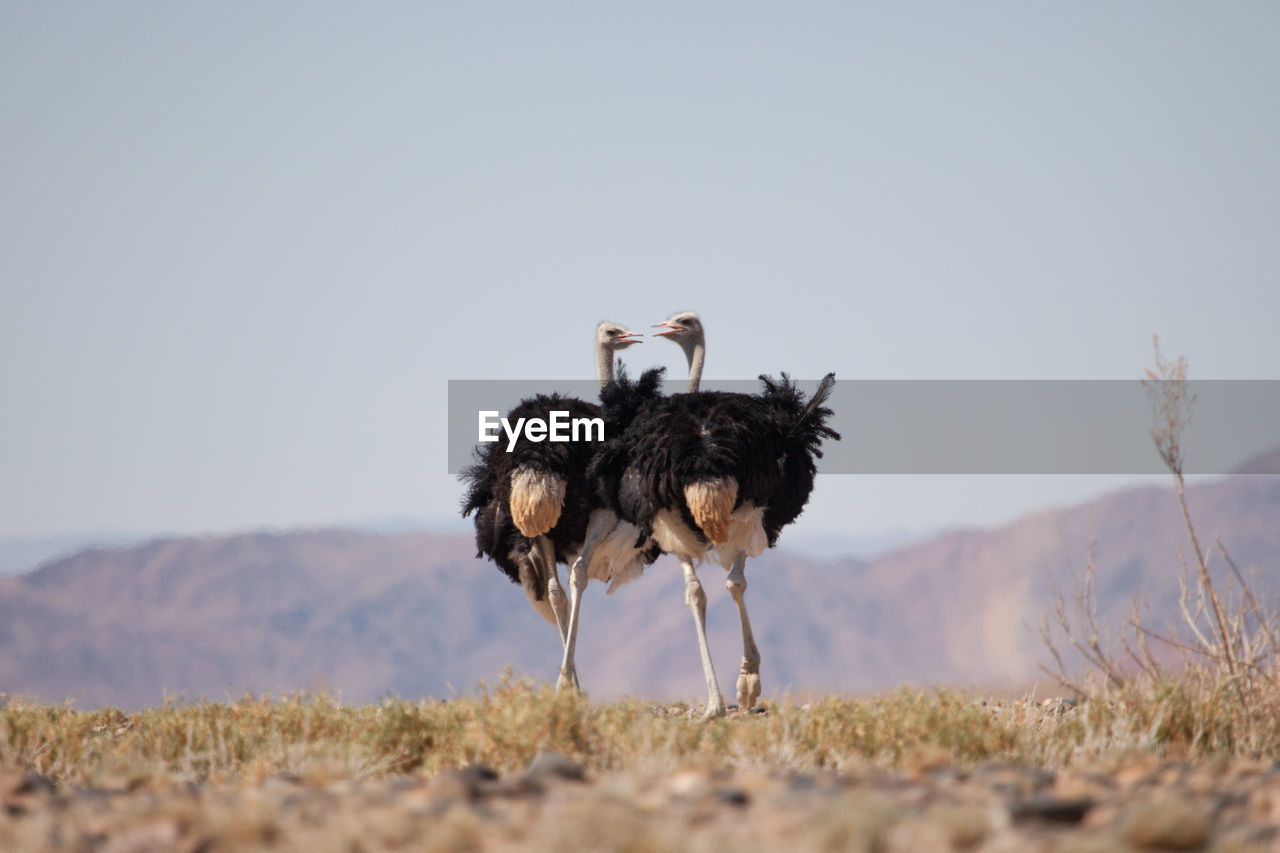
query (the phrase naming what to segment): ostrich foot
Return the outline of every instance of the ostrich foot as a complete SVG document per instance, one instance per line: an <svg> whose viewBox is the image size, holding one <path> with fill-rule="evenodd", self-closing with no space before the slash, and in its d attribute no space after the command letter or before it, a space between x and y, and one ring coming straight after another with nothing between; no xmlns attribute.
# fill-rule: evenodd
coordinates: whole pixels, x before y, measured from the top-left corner
<svg viewBox="0 0 1280 853"><path fill-rule="evenodd" d="M761 684L758 672L758 663L752 664L744 660L736 685L737 691L737 699L739 707L742 711L746 711L755 706L761 693Z"/></svg>
<svg viewBox="0 0 1280 853"><path fill-rule="evenodd" d="M700 719L704 721L725 717L727 714L727 710L722 698L717 697L717 701L713 703L709 703L704 713Z"/></svg>
<svg viewBox="0 0 1280 853"><path fill-rule="evenodd" d="M557 680L556 688L557 692L571 690L579 693L581 689L575 669L567 673L562 669Z"/></svg>

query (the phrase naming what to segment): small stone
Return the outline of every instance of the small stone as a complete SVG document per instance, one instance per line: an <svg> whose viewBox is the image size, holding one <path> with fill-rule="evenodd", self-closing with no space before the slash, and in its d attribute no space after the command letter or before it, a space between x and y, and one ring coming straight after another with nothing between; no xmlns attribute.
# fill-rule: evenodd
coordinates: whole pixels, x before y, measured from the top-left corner
<svg viewBox="0 0 1280 853"><path fill-rule="evenodd" d="M1122 787L1128 788L1151 783L1156 781L1156 772L1149 767L1138 764L1139 765L1127 765L1116 770L1112 775L1115 782Z"/></svg>
<svg viewBox="0 0 1280 853"><path fill-rule="evenodd" d="M706 794L710 788L711 780L705 772L697 770L686 770L675 774L669 780L668 784L671 795L676 798L689 799L700 797Z"/></svg>
<svg viewBox="0 0 1280 853"><path fill-rule="evenodd" d="M14 789L13 793L21 795L42 794L51 794L57 791L57 784L47 777L35 771L27 771Z"/></svg>
<svg viewBox="0 0 1280 853"><path fill-rule="evenodd" d="M267 778L262 783L262 787L267 790L277 790L282 789L291 790L300 787L305 783L302 777L294 773L282 772Z"/></svg>
<svg viewBox="0 0 1280 853"><path fill-rule="evenodd" d="M1056 774L1053 786L1054 795L1062 799L1079 799L1090 798L1096 801L1108 797L1115 787L1110 778L1103 774L1094 772L1070 769L1065 769Z"/></svg>
<svg viewBox="0 0 1280 853"><path fill-rule="evenodd" d="M720 789L716 793L716 800L722 803L740 808L748 805L750 801L750 797L748 793L740 788L734 787L725 787Z"/></svg>
<svg viewBox="0 0 1280 853"><path fill-rule="evenodd" d="M1114 801L1102 800L1090 810L1084 820L1079 824L1082 828L1104 832L1109 832L1117 826L1123 810L1121 806Z"/></svg>
<svg viewBox="0 0 1280 853"><path fill-rule="evenodd" d="M176 821L171 819L156 819L133 826L111 839L112 849L123 851L145 851L171 849L175 846L181 835L181 829Z"/></svg>
<svg viewBox="0 0 1280 853"><path fill-rule="evenodd" d="M56 793L57 785L51 779L35 771L21 771L16 768L5 769L0 767L0 808L4 814L14 818L27 814L33 810L36 799Z"/></svg>
<svg viewBox="0 0 1280 853"><path fill-rule="evenodd" d="M1160 769L1157 778L1158 784L1171 787L1182 783L1184 779L1194 771L1193 767L1185 762L1179 762L1166 765Z"/></svg>
<svg viewBox="0 0 1280 853"><path fill-rule="evenodd" d="M1249 804L1249 794L1244 791L1228 791L1213 795L1213 812L1218 813L1229 809L1242 808ZM1197 793L1206 794L1211 793L1212 789L1208 789L1197 791L1189 785L1187 790Z"/></svg>
<svg viewBox="0 0 1280 853"><path fill-rule="evenodd" d="M534 758L526 772L526 781L540 781L553 778L580 782L585 780L585 770L583 766L559 752L551 750L545 750L538 753Z"/></svg>
<svg viewBox="0 0 1280 853"><path fill-rule="evenodd" d="M1041 795L1015 800L1009 807L1011 819L1016 822L1027 820L1041 820L1059 823L1079 823L1093 806L1094 800L1087 798L1076 798L1070 799Z"/></svg>
<svg viewBox="0 0 1280 853"><path fill-rule="evenodd" d="M965 767L945 766L932 769L928 774L930 778L938 784L944 786L959 784L965 781L969 778L969 772Z"/></svg>
<svg viewBox="0 0 1280 853"><path fill-rule="evenodd" d="M813 774L800 772L796 772L787 778L787 786L789 791L799 793L808 792L814 790L818 787L818 783L817 779Z"/></svg>
<svg viewBox="0 0 1280 853"><path fill-rule="evenodd" d="M492 769L482 765L471 765L466 767L447 771L441 774L431 786L434 794L448 798L472 801L494 792L499 782L499 775Z"/></svg>
<svg viewBox="0 0 1280 853"><path fill-rule="evenodd" d="M1025 797L1052 786L1056 777L1053 771L1040 768L1033 768L1002 762L987 762L974 768L972 778L986 784L998 793L1011 797Z"/></svg>
<svg viewBox="0 0 1280 853"><path fill-rule="evenodd" d="M1181 850L1197 849L1208 843L1212 821L1207 809L1196 805L1179 796L1168 796L1139 803L1131 809L1121 825L1119 832L1121 839L1136 847Z"/></svg>
<svg viewBox="0 0 1280 853"><path fill-rule="evenodd" d="M976 804L950 804L938 803L928 808L925 813L926 819L937 828L948 842L947 846L951 849L968 849L976 846L992 833L992 822L985 808Z"/></svg>

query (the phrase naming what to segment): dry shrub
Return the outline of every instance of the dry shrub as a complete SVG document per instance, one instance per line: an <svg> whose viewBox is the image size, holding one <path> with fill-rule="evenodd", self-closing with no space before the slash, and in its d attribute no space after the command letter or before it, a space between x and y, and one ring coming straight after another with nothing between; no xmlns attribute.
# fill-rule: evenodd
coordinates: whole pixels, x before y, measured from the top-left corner
<svg viewBox="0 0 1280 853"><path fill-rule="evenodd" d="M1209 754L1247 756L1280 754L1280 732L1274 724L1280 717L1280 619L1273 601L1262 594L1258 577L1245 578L1219 536L1213 536L1214 550L1205 549L1186 502L1182 435L1191 420L1195 399L1188 384L1185 358L1170 361L1163 356L1156 338L1154 368L1146 371L1154 423L1150 434L1161 459L1172 475L1175 493L1192 553L1177 549L1182 571L1169 581L1178 585L1181 623L1163 631L1149 625L1136 592L1129 620L1119 628L1116 642L1108 642L1099 618L1096 579L1096 541L1092 541L1082 574L1071 573L1071 600L1054 584L1052 612L1046 614L1039 632L1055 663L1043 669L1099 711L1089 716L1107 716L1102 732L1120 745L1192 756ZM1063 657L1066 647L1074 651L1085 666L1083 676L1076 675ZM1217 553L1225 566L1215 577L1211 563Z"/></svg>

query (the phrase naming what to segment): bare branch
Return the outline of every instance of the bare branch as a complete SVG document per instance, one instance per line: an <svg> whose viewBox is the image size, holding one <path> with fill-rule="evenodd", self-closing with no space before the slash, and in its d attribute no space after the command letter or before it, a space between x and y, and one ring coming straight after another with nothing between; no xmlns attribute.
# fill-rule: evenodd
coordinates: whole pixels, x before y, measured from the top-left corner
<svg viewBox="0 0 1280 853"><path fill-rule="evenodd" d="M1274 618L1267 615L1258 604L1251 587L1244 579L1239 569L1227 550L1219 535L1215 533L1215 542L1238 582L1249 605L1260 624L1273 652L1280 652L1280 632L1273 623Z"/></svg>

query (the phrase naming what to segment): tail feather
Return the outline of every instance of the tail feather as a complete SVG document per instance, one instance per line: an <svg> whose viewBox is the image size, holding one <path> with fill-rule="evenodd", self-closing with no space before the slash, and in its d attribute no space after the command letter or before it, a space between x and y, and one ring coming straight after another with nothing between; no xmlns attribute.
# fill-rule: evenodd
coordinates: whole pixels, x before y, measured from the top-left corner
<svg viewBox="0 0 1280 853"><path fill-rule="evenodd" d="M840 434L826 424L834 412L825 405L835 387L835 373L829 373L822 379L814 393L807 401L786 372L782 372L780 381L765 375L758 377L764 385L764 397L791 413L787 420L786 436L788 441L796 443L817 458L823 457L820 446L824 439L840 440Z"/></svg>
<svg viewBox="0 0 1280 853"><path fill-rule="evenodd" d="M791 434L801 440L819 459L823 456L819 446L822 440L826 438L841 440L839 433L827 425L827 419L833 415L832 410L824 405L835 387L835 375L833 371L824 377L794 424Z"/></svg>
<svg viewBox="0 0 1280 853"><path fill-rule="evenodd" d="M691 514L699 527L715 546L727 542L730 518L737 500L738 482L734 477L728 476L694 482L684 487L683 493Z"/></svg>
<svg viewBox="0 0 1280 853"><path fill-rule="evenodd" d="M567 484L564 478L530 467L519 467L511 476L510 508L512 519L522 535L530 538L542 535L551 530L559 520L564 504Z"/></svg>
<svg viewBox="0 0 1280 853"><path fill-rule="evenodd" d="M774 545L780 530L800 515L812 491L816 470L816 459L822 457L821 445L825 439L840 440L840 434L827 424L834 413L825 405L835 387L834 374L829 373L822 380L812 397L807 400L785 373L779 383L762 376L765 386L764 396L774 402L782 419L783 456L778 460L785 484L784 488L770 500L765 515L765 526L770 546Z"/></svg>

